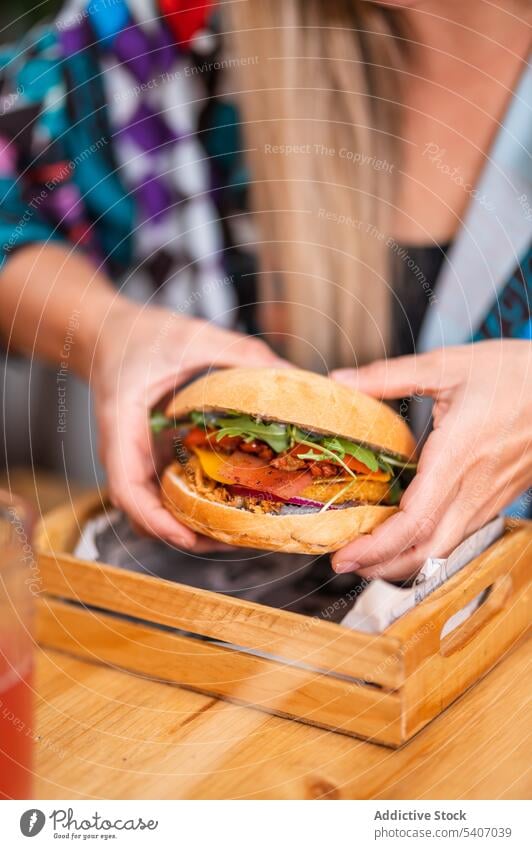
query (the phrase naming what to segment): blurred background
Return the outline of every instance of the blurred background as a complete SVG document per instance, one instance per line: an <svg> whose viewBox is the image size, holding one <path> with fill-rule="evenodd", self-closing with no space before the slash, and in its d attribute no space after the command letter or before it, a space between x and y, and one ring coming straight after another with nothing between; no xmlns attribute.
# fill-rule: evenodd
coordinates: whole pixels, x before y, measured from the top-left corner
<svg viewBox="0 0 532 849"><path fill-rule="evenodd" d="M242 161L236 108L225 88L224 74L215 69L223 49L210 3L189 9L185 47L170 54L170 74L160 72L164 64L153 63L157 86L147 91L150 132L160 131L153 109L169 112L167 133L175 133L179 142L172 151L170 168L161 143L161 169L173 176L154 186L157 199L169 193L174 200L159 228L134 228L131 234L132 259L109 272L116 285L130 298L201 317L229 327L246 317L248 330L255 327L246 312L254 302L252 277L256 267L254 251L248 250L249 232L246 201L247 173ZM61 166L78 150L76 140L69 142L55 135L58 125L66 138L70 129L79 125L72 118L68 83L62 88L64 65L56 63L55 41L67 16L85 8L86 0L11 0L0 7L0 135L8 140L0 177L8 187L3 206L5 232L15 233L23 217L17 198L42 188L43 177L34 163L42 161L46 167ZM64 480L90 486L104 478L97 459L96 440L89 390L66 369L66 377L37 361L10 352L8 358L1 344L3 425L1 438L4 473L17 466L57 472ZM131 120L136 106L146 107L132 77L123 75L122 63L113 62L104 50L89 58L101 72L94 72L96 97L109 98L116 107L105 127L114 139L125 138L124 150L132 141L114 130L123 129L126 112ZM75 180L64 179L50 206L34 219L45 228L25 234L27 241L41 242L51 234L45 226L54 221L62 234L67 211L77 209ZM82 202L75 213L76 241L87 232ZM123 179L135 193L134 157L128 152L117 154L133 166ZM58 427L59 395L66 400L67 430ZM149 0L131 0L141 20L143 8L150 10ZM83 84L83 71L76 65L67 79ZM114 151L100 165L115 173ZM107 21L106 4L101 4L95 16ZM155 213L146 206L148 224ZM133 214L143 219L135 201ZM95 140L102 138L94 123ZM223 256L218 256L218 247L223 245ZM171 108L164 106L170 95Z"/></svg>
<svg viewBox="0 0 532 849"><path fill-rule="evenodd" d="M61 0L31 0L8 0L0 5L0 24L1 28L0 39L5 42L15 39L21 36L33 25L39 21L55 14L61 5Z"/></svg>
<svg viewBox="0 0 532 849"><path fill-rule="evenodd" d="M68 434L57 435L54 407L57 394L56 383L57 370L48 368L36 360L30 362L26 357L11 354L7 357L0 347L2 379L0 393L2 397L3 423L1 439L2 454L0 464L4 480L11 477L21 466L26 469L37 466L41 469L56 472L70 481L90 485L103 478L102 470L95 457L95 437L87 387L70 374L68 378L67 394L71 426ZM39 23L52 20L64 3L59 0L4 0L0 5L0 44L16 43Z"/></svg>

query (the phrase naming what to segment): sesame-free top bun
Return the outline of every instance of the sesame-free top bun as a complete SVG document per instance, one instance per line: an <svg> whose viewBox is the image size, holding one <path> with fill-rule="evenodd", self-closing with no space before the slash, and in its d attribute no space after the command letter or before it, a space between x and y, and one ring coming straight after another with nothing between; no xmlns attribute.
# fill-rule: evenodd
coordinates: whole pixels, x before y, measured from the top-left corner
<svg viewBox="0 0 532 849"><path fill-rule="evenodd" d="M178 462L164 470L161 483L162 502L177 520L200 533L231 545L291 553L312 554L322 554L335 551L359 535L369 533L398 509L392 506L366 505L327 511L323 513L309 513L281 515L248 511L204 498L195 488Z"/></svg>
<svg viewBox="0 0 532 849"><path fill-rule="evenodd" d="M409 459L415 454L415 441L406 423L391 408L377 400L327 378L308 371L289 368L230 368L209 373L178 392L166 408L166 415L178 420L185 417L193 410L227 410L281 422L294 424L306 430L337 435Z"/></svg>
<svg viewBox="0 0 532 849"><path fill-rule="evenodd" d="M261 369L233 368L214 372L197 380L176 394L166 410L166 416L181 420L194 410L235 412L296 425L306 430L337 435L410 459L415 451L414 439L404 421L384 404L322 376L296 369ZM280 513L234 506L200 490L194 474L177 462L164 471L161 484L162 503L179 521L202 534L233 545L295 553L320 554L337 550L360 534L369 533L395 511L396 507L370 503L317 512ZM360 501L372 501L371 492L361 494Z"/></svg>

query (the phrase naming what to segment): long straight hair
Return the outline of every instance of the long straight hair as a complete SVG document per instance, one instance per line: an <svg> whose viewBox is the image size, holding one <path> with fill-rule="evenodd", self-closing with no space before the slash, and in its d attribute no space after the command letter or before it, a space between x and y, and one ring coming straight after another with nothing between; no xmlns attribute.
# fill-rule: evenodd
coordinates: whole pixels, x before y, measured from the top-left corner
<svg viewBox="0 0 532 849"><path fill-rule="evenodd" d="M339 365L352 365L385 355L389 331L390 292L387 278L386 243L398 164L397 150L399 78L402 56L398 14L375 4L353 0L226 0L224 8L233 71L231 89L239 103L251 178L251 191L260 260L260 319L268 338L297 364L323 371Z"/></svg>

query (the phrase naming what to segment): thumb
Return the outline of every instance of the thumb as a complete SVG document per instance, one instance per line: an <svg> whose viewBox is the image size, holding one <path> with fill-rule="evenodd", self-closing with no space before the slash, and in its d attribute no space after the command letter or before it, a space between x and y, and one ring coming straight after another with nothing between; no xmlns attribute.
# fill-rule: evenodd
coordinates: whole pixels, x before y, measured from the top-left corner
<svg viewBox="0 0 532 849"><path fill-rule="evenodd" d="M440 390L448 386L448 371L445 367L445 357L438 352L431 352L426 354L398 357L385 360L379 360L357 369L340 369L329 373L332 379L366 394L383 399L390 399L416 395L428 395L436 398Z"/></svg>

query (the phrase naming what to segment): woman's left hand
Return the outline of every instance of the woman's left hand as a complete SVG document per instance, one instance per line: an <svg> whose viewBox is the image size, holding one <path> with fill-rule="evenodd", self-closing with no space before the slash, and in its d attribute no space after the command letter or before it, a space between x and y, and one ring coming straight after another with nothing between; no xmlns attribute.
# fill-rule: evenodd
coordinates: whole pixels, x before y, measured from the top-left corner
<svg viewBox="0 0 532 849"><path fill-rule="evenodd" d="M372 534L358 538L333 554L333 568L338 572L354 571L367 578L381 577L395 581L412 577L428 556L445 557L466 537L496 515L532 484L532 344L527 340L493 340L375 363L357 370L342 369L331 374L334 379L380 399L389 399L415 395L429 395L434 399L433 428L421 452L417 474L401 499L399 511L378 527Z"/></svg>

